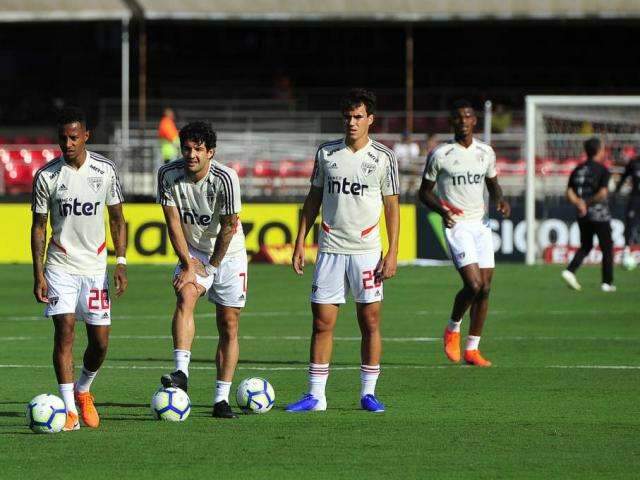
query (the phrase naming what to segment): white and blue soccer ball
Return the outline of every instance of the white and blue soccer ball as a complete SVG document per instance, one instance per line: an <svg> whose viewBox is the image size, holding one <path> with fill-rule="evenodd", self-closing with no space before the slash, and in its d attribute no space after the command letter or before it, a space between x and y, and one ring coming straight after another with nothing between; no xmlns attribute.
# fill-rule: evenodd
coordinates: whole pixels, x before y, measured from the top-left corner
<svg viewBox="0 0 640 480"><path fill-rule="evenodd" d="M271 384L265 379L257 377L252 377L243 380L238 386L236 394L237 405L246 413L266 413L272 408L275 402L275 393Z"/></svg>
<svg viewBox="0 0 640 480"><path fill-rule="evenodd" d="M65 405L62 399L52 394L42 394L33 398L29 403L26 410L26 418L29 428L36 433L59 433L63 428L66 421L66 410Z"/></svg>
<svg viewBox="0 0 640 480"><path fill-rule="evenodd" d="M624 254L622 258L622 266L625 270L629 271L634 270L637 266L637 262L632 254Z"/></svg>
<svg viewBox="0 0 640 480"><path fill-rule="evenodd" d="M168 388L160 388L152 397L150 406L152 413L156 419L175 422L184 421L188 418L191 408L191 402L186 392L178 388L170 387Z"/></svg>

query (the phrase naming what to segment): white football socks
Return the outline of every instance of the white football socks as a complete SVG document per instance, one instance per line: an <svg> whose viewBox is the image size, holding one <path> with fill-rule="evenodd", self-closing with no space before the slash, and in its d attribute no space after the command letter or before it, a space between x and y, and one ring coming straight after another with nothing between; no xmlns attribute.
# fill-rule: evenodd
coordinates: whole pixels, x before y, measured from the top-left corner
<svg viewBox="0 0 640 480"><path fill-rule="evenodd" d="M229 402L229 398L230 390L232 382L228 382L217 380L216 383L215 395L214 400L214 404L223 401Z"/></svg>
<svg viewBox="0 0 640 480"><path fill-rule="evenodd" d="M323 364L309 363L309 393L315 398L320 400L325 398L325 389L329 373L329 364Z"/></svg>
<svg viewBox="0 0 640 480"><path fill-rule="evenodd" d="M68 383L66 384L59 384L59 391L65 404L65 407L68 412L78 413L75 403L74 394L74 383Z"/></svg>
<svg viewBox="0 0 640 480"><path fill-rule="evenodd" d="M174 361L176 370L181 370L188 378L189 374L189 367L191 352L187 350L175 349L173 352L174 356Z"/></svg>
<svg viewBox="0 0 640 480"><path fill-rule="evenodd" d="M465 345L465 350L476 350L478 349L481 337L479 336L475 336L469 335L467 338L466 347Z"/></svg>
<svg viewBox="0 0 640 480"><path fill-rule="evenodd" d="M459 333L462 320L463 319L456 321L452 319L451 318L448 322L447 329L451 332L455 333Z"/></svg>
<svg viewBox="0 0 640 480"><path fill-rule="evenodd" d="M377 381L380 374L380 365L361 365L360 369L361 389L361 398L369 394L374 395Z"/></svg>
<svg viewBox="0 0 640 480"><path fill-rule="evenodd" d="M76 392L88 392L90 389L90 387L98 372L97 371L93 372L88 370L83 366L81 374L76 384Z"/></svg>

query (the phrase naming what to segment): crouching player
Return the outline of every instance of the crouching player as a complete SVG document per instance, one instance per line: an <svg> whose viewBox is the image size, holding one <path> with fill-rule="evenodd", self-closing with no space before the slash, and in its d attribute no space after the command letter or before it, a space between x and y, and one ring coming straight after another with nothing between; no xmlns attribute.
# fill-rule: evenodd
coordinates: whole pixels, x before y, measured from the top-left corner
<svg viewBox="0 0 640 480"><path fill-rule="evenodd" d="M175 371L162 376L161 383L166 387L174 386L187 391L192 342L195 334L194 309L199 298L207 292L209 301L216 305L216 317L219 339L216 357L217 377L212 416L222 418L238 418L229 405L229 393L239 354L238 327L240 313L245 304L247 289L247 260L243 230L238 215L241 209L239 180L235 171L213 160L216 144L216 134L206 122L195 122L185 126L180 132L180 139L182 158L164 165L158 172L158 202L162 205L170 239L179 261L174 273L173 286L178 297L172 325Z"/></svg>

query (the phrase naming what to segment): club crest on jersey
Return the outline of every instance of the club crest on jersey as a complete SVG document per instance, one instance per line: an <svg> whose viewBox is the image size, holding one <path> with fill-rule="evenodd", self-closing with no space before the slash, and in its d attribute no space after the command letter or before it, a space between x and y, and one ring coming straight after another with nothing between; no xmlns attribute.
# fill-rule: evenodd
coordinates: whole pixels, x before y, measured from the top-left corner
<svg viewBox="0 0 640 480"><path fill-rule="evenodd" d="M371 175L376 169L377 167L376 163L370 162L363 162L361 165L361 169L364 175L367 176Z"/></svg>
<svg viewBox="0 0 640 480"><path fill-rule="evenodd" d="M48 300L49 305L53 307L54 306L58 303L59 299L59 297L55 296L50 296L49 295Z"/></svg>
<svg viewBox="0 0 640 480"><path fill-rule="evenodd" d="M100 177L89 177L87 180L89 185L94 192L98 193L101 188L103 184L103 179Z"/></svg>

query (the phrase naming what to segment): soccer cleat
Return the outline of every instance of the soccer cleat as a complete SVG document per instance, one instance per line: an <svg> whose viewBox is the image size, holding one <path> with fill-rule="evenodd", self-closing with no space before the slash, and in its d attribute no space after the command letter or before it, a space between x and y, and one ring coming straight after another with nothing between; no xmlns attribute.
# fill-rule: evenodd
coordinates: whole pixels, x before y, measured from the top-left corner
<svg viewBox="0 0 640 480"><path fill-rule="evenodd" d="M67 411L67 415L65 424L62 430L64 431L68 431L79 430L80 426L78 414L73 412Z"/></svg>
<svg viewBox="0 0 640 480"><path fill-rule="evenodd" d="M571 288L577 291L581 291L581 286L578 282L576 277L574 273L569 271L570 270L564 270L561 275L566 284Z"/></svg>
<svg viewBox="0 0 640 480"><path fill-rule="evenodd" d="M601 290L604 292L615 292L617 289L615 285L604 283L602 283L601 286Z"/></svg>
<svg viewBox="0 0 640 480"><path fill-rule="evenodd" d="M301 399L296 402L287 405L285 410L288 412L295 412L318 411L325 411L327 407L326 398L319 399L308 393L303 395Z"/></svg>
<svg viewBox="0 0 640 480"><path fill-rule="evenodd" d="M445 353L448 359L453 362L457 363L461 361L460 346L460 332L452 332L447 328L445 328L443 339L444 341L444 347Z"/></svg>
<svg viewBox="0 0 640 480"><path fill-rule="evenodd" d="M238 415L232 411L230 406L227 401L223 400L214 404L212 414L213 417L220 418L225 418L229 419L238 418Z"/></svg>
<svg viewBox="0 0 640 480"><path fill-rule="evenodd" d="M482 367L489 367L493 364L490 361L483 358L479 350L465 350L464 355L464 359L467 364Z"/></svg>
<svg viewBox="0 0 640 480"><path fill-rule="evenodd" d="M75 392L75 399L80 409L80 415L85 426L92 428L98 428L100 421L99 415L95 407L93 395L89 392Z"/></svg>
<svg viewBox="0 0 640 480"><path fill-rule="evenodd" d="M362 409L375 413L381 413L385 411L385 407L383 403L378 400L373 394L367 394L361 398L361 405Z"/></svg>
<svg viewBox="0 0 640 480"><path fill-rule="evenodd" d="M185 392L187 392L188 384L188 378L185 373L180 370L175 370L177 371L167 374L163 375L161 378L161 383L165 389L170 387L179 388Z"/></svg>

